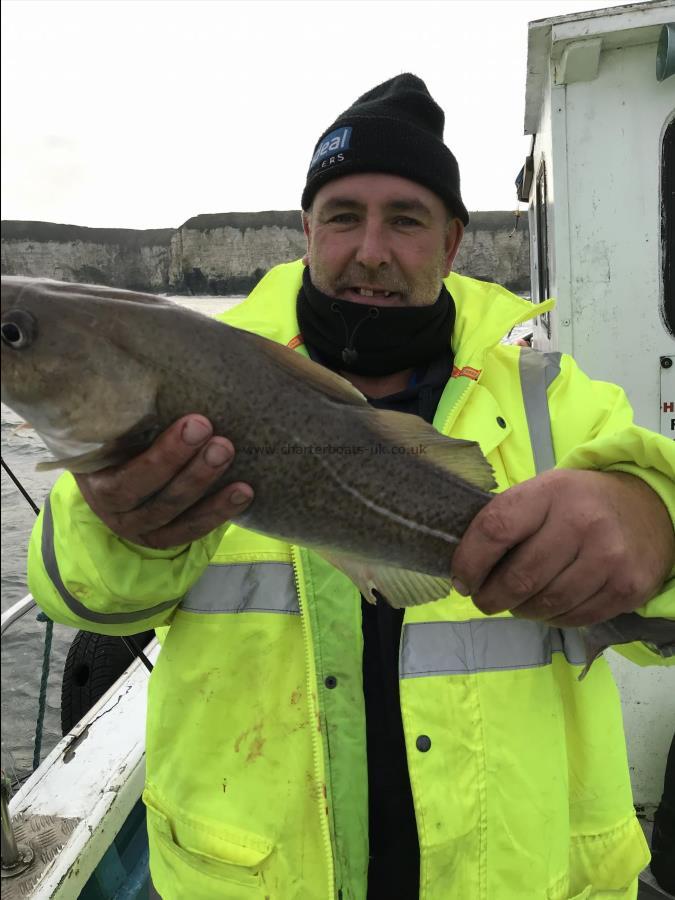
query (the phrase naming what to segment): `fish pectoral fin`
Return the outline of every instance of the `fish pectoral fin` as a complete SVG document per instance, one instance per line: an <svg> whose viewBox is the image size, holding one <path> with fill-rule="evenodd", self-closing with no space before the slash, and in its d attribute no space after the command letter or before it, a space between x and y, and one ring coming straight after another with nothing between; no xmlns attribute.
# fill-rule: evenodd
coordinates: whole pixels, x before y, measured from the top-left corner
<svg viewBox="0 0 675 900"><path fill-rule="evenodd" d="M24 421L13 427L11 431L11 435L16 435L22 431L33 431L35 430L31 424Z"/></svg>
<svg viewBox="0 0 675 900"><path fill-rule="evenodd" d="M79 474L88 474L122 462L129 458L128 454L124 456L118 452L113 452L110 444L105 444L94 450L79 455L40 462L36 466L36 471L48 471L58 469L64 469Z"/></svg>
<svg viewBox="0 0 675 900"><path fill-rule="evenodd" d="M249 332L242 331L244 338L254 344L257 350L263 353L275 363L297 378L342 404L361 406L367 406L368 402L362 393L355 388L350 382L328 369L283 345Z"/></svg>
<svg viewBox="0 0 675 900"><path fill-rule="evenodd" d="M432 602L448 595L452 587L449 580L387 565L375 563L358 557L341 555L321 550L319 553L353 582L367 601L373 604L382 599L395 609Z"/></svg>
<svg viewBox="0 0 675 900"><path fill-rule="evenodd" d="M417 416L388 410L374 410L376 427L386 442L402 447L441 468L447 472L485 491L489 491L496 487L493 469L484 456L477 442L452 438L442 435L432 426Z"/></svg>
<svg viewBox="0 0 675 900"><path fill-rule="evenodd" d="M135 426L123 435L78 455L56 459L38 463L36 467L36 471L47 471L62 468L77 474L86 474L98 471L110 466L122 464L148 447L161 431L161 427L154 416L149 415L143 417Z"/></svg>

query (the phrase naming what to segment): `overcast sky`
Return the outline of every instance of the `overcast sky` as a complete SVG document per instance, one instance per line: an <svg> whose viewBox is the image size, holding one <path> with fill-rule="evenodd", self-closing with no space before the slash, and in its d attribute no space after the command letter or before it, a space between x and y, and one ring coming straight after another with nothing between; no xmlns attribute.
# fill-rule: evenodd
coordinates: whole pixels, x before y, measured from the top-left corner
<svg viewBox="0 0 675 900"><path fill-rule="evenodd" d="M322 131L360 94L397 73L410 70L421 76L446 113L445 139L459 160L465 204L470 210L515 208L514 181L530 143L522 134L528 21L622 3L573 0L371 0L245 0L2 0L2 218L51 221L92 226L143 228L177 227L193 214L297 208L312 150Z"/></svg>

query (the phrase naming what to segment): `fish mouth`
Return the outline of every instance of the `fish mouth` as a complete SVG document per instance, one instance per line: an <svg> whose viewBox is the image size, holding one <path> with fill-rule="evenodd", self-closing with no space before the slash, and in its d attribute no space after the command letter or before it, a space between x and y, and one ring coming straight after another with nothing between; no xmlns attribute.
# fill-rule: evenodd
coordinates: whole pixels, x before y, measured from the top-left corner
<svg viewBox="0 0 675 900"><path fill-rule="evenodd" d="M374 306L402 306L406 305L404 298L405 295L399 292L393 291L380 287L353 285L339 291L338 298L363 305Z"/></svg>

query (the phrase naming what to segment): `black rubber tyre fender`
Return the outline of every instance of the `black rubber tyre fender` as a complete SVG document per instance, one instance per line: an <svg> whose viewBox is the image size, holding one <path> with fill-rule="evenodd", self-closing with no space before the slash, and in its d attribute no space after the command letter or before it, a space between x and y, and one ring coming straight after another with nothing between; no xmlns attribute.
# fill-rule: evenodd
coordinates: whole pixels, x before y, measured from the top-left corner
<svg viewBox="0 0 675 900"><path fill-rule="evenodd" d="M115 682L133 660L132 654L120 637L78 631L71 644L66 659L62 680L61 703L61 728L64 735L69 732ZM134 635L132 639L137 647L144 648L154 636L154 630Z"/></svg>

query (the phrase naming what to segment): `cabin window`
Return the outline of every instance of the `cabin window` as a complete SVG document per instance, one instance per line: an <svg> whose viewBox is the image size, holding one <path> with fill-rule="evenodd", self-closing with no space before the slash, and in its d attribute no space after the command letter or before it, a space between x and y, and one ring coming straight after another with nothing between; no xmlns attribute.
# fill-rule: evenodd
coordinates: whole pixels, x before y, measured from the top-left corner
<svg viewBox="0 0 675 900"><path fill-rule="evenodd" d="M664 316L667 328L675 335L675 180L675 118L670 121L665 131L662 147L661 170L661 220L662 266L664 309Z"/></svg>
<svg viewBox="0 0 675 900"><path fill-rule="evenodd" d="M536 178L534 212L535 234L535 255L536 275L534 287L535 295L533 299L537 302L541 302L549 298L550 292L548 254L547 192L546 173L545 163L542 161ZM546 313L539 317L549 339L551 336L550 315Z"/></svg>

